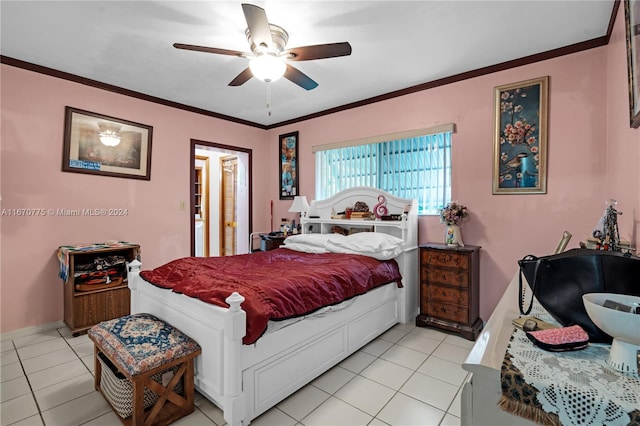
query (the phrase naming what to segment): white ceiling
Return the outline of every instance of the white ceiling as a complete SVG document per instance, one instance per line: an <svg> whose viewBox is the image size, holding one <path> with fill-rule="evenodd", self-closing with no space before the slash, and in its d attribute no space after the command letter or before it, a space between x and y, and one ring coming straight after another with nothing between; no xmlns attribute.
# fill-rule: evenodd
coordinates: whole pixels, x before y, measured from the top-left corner
<svg viewBox="0 0 640 426"><path fill-rule="evenodd" d="M353 49L352 56L292 63L320 84L315 90L306 91L284 78L271 84L272 114L268 116L266 105L266 84L254 78L238 88L227 84L248 65L248 59L176 49L171 45L176 42L250 52L244 33L247 24L239 1L2 1L0 5L2 55L166 100L267 126L462 73L589 40L606 35L614 4L614 0L486 1L248 1L265 9L269 22L284 27L289 34L289 47L348 41Z"/></svg>

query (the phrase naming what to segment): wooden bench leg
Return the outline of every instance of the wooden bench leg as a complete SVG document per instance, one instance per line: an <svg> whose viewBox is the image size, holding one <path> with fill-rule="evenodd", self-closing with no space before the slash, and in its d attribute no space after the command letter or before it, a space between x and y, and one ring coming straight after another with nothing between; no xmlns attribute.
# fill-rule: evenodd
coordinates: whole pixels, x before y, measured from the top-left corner
<svg viewBox="0 0 640 426"><path fill-rule="evenodd" d="M143 375L132 377L133 393L132 397L133 401L132 426L144 426L145 422L144 401L145 377Z"/></svg>
<svg viewBox="0 0 640 426"><path fill-rule="evenodd" d="M172 421L179 418L186 416L194 412L194 408L193 369L193 358L189 358L182 363L166 386L163 386L152 379L148 377L144 385L159 396L147 417L146 424L151 424L155 422L157 417L161 417L166 420L165 416L169 413L165 410L170 407L165 404L171 404L171 413L168 418ZM183 392L184 396L179 395L175 390L181 379L183 382ZM160 414L165 411L164 415Z"/></svg>
<svg viewBox="0 0 640 426"><path fill-rule="evenodd" d="M100 386L102 373L102 367L100 362L99 361L98 356L99 350L98 346L94 344L94 386L95 390L100 390Z"/></svg>
<svg viewBox="0 0 640 426"><path fill-rule="evenodd" d="M193 357L186 360L186 374L184 374L183 388L184 390L184 396L187 402L187 407L191 407L190 408L189 414L194 411L194 397L195 393L194 386L194 359Z"/></svg>

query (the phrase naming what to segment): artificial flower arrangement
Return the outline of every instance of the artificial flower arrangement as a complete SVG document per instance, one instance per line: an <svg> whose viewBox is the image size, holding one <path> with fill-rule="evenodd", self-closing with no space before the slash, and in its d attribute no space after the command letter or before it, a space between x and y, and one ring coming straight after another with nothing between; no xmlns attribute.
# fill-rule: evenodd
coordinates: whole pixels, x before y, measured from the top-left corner
<svg viewBox="0 0 640 426"><path fill-rule="evenodd" d="M449 225L459 225L463 220L469 216L468 208L456 201L453 201L448 203L445 207L440 210L440 222Z"/></svg>

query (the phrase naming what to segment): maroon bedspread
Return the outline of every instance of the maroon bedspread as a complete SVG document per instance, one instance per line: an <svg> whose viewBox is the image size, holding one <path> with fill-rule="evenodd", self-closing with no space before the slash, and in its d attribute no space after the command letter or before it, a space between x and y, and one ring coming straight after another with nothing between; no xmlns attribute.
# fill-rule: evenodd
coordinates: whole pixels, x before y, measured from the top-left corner
<svg viewBox="0 0 640 426"><path fill-rule="evenodd" d="M346 254L311 254L280 248L271 251L224 257L189 257L176 260L152 270L142 271L140 275L150 283L223 307L229 307L224 301L234 290L246 298L241 306L247 314L247 329L243 343L250 344L256 341L265 331L269 320L285 319L310 313L324 306L335 304L365 292L383 284L396 281L401 288L401 276L396 260L380 261L366 256Z"/></svg>

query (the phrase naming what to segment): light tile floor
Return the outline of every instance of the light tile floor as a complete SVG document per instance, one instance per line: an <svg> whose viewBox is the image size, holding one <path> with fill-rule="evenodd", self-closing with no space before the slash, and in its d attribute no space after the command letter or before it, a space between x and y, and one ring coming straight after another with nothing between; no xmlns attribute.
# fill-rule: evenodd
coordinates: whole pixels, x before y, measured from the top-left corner
<svg viewBox="0 0 640 426"><path fill-rule="evenodd" d="M474 343L460 337L431 329L399 324L252 422L256 426L275 425L279 426L388 425L460 425L460 392L467 373L460 367ZM73 337L66 327L1 342L0 369L0 425L48 425L52 426L101 425L119 425L118 419L102 396L93 387L93 345L86 335ZM221 410L197 393L195 413L174 423L179 426L221 426L225 424Z"/></svg>

